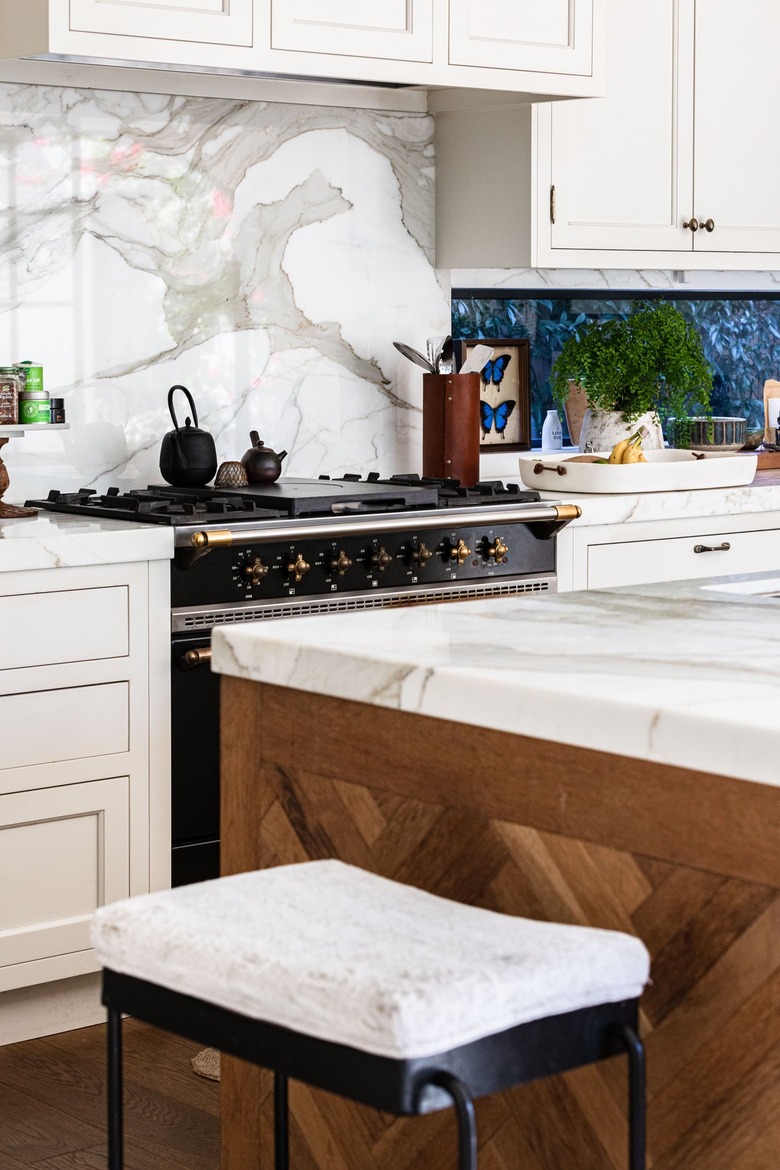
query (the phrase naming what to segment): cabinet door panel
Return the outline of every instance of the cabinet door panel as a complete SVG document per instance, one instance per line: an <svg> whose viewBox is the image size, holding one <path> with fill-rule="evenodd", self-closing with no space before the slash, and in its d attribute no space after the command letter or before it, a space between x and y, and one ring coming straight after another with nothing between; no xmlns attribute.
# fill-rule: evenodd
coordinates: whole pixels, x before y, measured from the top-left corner
<svg viewBox="0 0 780 1170"><path fill-rule="evenodd" d="M692 251L691 233L681 227L692 213L692 122L693 0L611 0L608 10L607 97L580 102L555 103L551 117L551 143L541 145L552 152L551 182L555 187L555 221L550 228L552 248L563 248Z"/></svg>
<svg viewBox="0 0 780 1170"><path fill-rule="evenodd" d="M504 0L450 0L450 63L459 65L585 75L592 72L593 0Z"/></svg>
<svg viewBox="0 0 780 1170"><path fill-rule="evenodd" d="M127 586L19 594L0 597L0 624L3 632L0 641L0 670L31 667L62 663L79 662L127 656L129 652L129 597Z"/></svg>
<svg viewBox="0 0 780 1170"><path fill-rule="evenodd" d="M128 777L118 777L99 781L0 797L0 990L37 983L36 961L61 955L62 969L50 977L67 976L69 957L89 949L89 925L92 914L102 904L129 895L128 851L129 847ZM78 956L78 969L83 969L83 956Z"/></svg>
<svg viewBox="0 0 780 1170"><path fill-rule="evenodd" d="M775 569L780 565L780 531L741 532L593 545L587 550L587 588L594 588L700 578L738 573L760 572ZM697 546L715 550L696 552Z"/></svg>
<svg viewBox="0 0 780 1170"><path fill-rule="evenodd" d="M4 745L0 762L0 790L3 785L2 774L4 770L128 752L129 748L129 684L124 681L109 684L0 696L0 742Z"/></svg>
<svg viewBox="0 0 780 1170"><path fill-rule="evenodd" d="M69 0L70 30L76 32L97 33L231 45L252 46L252 0Z"/></svg>
<svg viewBox="0 0 780 1170"><path fill-rule="evenodd" d="M711 233L700 229L695 236L696 251L780 251L780 136L777 111L777 48L780 43L780 4L757 0L743 0L736 11L729 0L699 0L696 9L695 143L695 214L702 223L711 217L715 226ZM724 32L732 27L739 43Z"/></svg>
<svg viewBox="0 0 780 1170"><path fill-rule="evenodd" d="M318 0L272 0L272 48L277 49L412 61L431 62L433 46L432 0L330 0L327 5Z"/></svg>

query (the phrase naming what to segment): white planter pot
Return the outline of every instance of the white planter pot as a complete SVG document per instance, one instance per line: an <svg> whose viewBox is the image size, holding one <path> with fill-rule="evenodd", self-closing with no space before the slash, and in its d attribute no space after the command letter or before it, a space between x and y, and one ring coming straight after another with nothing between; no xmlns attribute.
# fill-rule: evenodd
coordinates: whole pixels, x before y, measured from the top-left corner
<svg viewBox="0 0 780 1170"><path fill-rule="evenodd" d="M648 434L643 440L643 450L663 449L664 445L663 431L657 414L652 410L628 423L621 413L588 408L584 416L579 437L579 447L581 451L586 450L586 444L591 443L590 449L594 452L609 452L616 442L633 434L643 425L647 428Z"/></svg>

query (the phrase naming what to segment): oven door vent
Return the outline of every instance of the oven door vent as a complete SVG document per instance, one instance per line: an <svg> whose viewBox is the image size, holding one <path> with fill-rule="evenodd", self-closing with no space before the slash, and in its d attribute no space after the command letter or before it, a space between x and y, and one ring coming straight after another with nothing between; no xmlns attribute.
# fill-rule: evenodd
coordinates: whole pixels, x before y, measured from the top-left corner
<svg viewBox="0 0 780 1170"><path fill-rule="evenodd" d="M299 599L222 607L206 606L173 609L172 614L172 632L179 632L208 629L216 625L354 611L449 601L527 594L557 592L557 581L554 573L538 577L491 583L442 586L431 588L411 588L379 594L363 592L337 597Z"/></svg>

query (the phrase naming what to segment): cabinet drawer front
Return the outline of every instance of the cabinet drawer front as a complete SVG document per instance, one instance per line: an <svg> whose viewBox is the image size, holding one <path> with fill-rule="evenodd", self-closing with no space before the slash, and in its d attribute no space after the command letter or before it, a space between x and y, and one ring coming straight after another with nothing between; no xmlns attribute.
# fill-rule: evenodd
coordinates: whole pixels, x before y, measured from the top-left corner
<svg viewBox="0 0 780 1170"><path fill-rule="evenodd" d="M208 42L215 44L252 46L252 0L69 0L70 30L76 32L111 34L159 39Z"/></svg>
<svg viewBox="0 0 780 1170"><path fill-rule="evenodd" d="M593 28L593 0L502 0L450 0L450 64L508 69L516 71L560 73L567 75L590 75L592 70Z"/></svg>
<svg viewBox="0 0 780 1170"><path fill-rule="evenodd" d="M0 696L0 741L3 745L0 770L37 765L81 759L125 752L129 751L129 685L126 681L108 684Z"/></svg>
<svg viewBox="0 0 780 1170"><path fill-rule="evenodd" d="M0 627L3 633L0 643L0 670L127 656L129 648L129 602L127 586L43 593L14 595L0 598Z"/></svg>
<svg viewBox="0 0 780 1170"><path fill-rule="evenodd" d="M697 578L780 569L780 530L765 532L743 532L597 545L588 548L588 588L595 588Z"/></svg>
<svg viewBox="0 0 780 1170"><path fill-rule="evenodd" d="M129 895L129 778L115 778L35 792L0 796L0 991L37 981L35 961L61 955L65 964L74 952L89 950L89 920L99 905Z"/></svg>
<svg viewBox="0 0 780 1170"><path fill-rule="evenodd" d="M272 0L272 48L276 49L411 61L432 62L433 40L433 21L432 0L330 0L326 5L320 0Z"/></svg>

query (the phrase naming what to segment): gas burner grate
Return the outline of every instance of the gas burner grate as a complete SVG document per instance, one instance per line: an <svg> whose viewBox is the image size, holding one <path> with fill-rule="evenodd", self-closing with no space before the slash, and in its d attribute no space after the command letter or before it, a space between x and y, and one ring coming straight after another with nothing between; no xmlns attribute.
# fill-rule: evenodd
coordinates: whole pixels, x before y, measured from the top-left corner
<svg viewBox="0 0 780 1170"><path fill-rule="evenodd" d="M258 505L254 500L222 493L210 494L191 493L184 489L136 489L122 494L118 488L109 488L104 495L90 488L82 488L75 492L50 491L46 499L31 501L29 506L51 511L149 523L167 524L218 523L231 520L277 519L285 516L284 512Z"/></svg>

